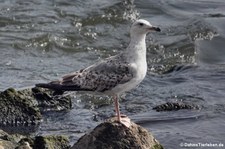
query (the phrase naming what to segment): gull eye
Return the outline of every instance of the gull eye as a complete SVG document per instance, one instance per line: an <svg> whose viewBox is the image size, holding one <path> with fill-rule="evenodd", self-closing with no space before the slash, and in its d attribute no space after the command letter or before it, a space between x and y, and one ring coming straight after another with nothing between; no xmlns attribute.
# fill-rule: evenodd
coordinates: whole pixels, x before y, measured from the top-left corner
<svg viewBox="0 0 225 149"><path fill-rule="evenodd" d="M145 24L143 23L139 23L140 26L143 26Z"/></svg>

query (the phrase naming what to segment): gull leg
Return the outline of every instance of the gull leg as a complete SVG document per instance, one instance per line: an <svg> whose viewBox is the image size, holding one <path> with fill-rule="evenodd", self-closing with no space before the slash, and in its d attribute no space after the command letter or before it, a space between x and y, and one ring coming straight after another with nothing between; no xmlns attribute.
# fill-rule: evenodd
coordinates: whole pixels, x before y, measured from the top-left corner
<svg viewBox="0 0 225 149"><path fill-rule="evenodd" d="M118 122L121 122L120 112L119 107L118 97L116 94L114 97L114 101L115 109L117 117Z"/></svg>
<svg viewBox="0 0 225 149"><path fill-rule="evenodd" d="M131 125L130 119L125 115L121 115L120 112L119 108L118 95L116 95L112 98L114 98L114 102L116 114L118 122L129 128Z"/></svg>

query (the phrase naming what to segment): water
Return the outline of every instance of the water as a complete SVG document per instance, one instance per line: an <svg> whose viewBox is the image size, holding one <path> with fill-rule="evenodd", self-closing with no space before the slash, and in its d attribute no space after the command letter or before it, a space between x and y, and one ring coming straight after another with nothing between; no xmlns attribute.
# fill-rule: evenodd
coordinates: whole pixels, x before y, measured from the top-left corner
<svg viewBox="0 0 225 149"><path fill-rule="evenodd" d="M170 149L182 148L181 143L225 143L225 103L224 99L225 79L225 27L225 4L224 0L200 0L190 1L178 0L174 1L168 0L155 1L151 0L129 1L104 1L96 0L91 2L80 0L74 1L46 0L38 1L30 0L26 1L20 0L1 0L0 5L0 89L3 90L9 87L19 88L56 79L68 72L80 69L108 56L117 54L125 48L129 41L129 28L131 21L139 17L149 20L154 25L159 25L163 32L150 34L147 38L148 56L148 75L138 88L126 94L126 98L121 100L121 111L129 116L132 120L150 130L165 148ZM72 145L81 136L106 118L113 114L113 107L111 99L107 97L95 97L84 94L74 94L73 110L54 113L45 113L44 121L34 134L63 134L69 136ZM151 109L156 105L168 102L182 102L195 104L199 106L200 110L184 110L169 112L156 112ZM175 69L169 70L172 66Z"/></svg>

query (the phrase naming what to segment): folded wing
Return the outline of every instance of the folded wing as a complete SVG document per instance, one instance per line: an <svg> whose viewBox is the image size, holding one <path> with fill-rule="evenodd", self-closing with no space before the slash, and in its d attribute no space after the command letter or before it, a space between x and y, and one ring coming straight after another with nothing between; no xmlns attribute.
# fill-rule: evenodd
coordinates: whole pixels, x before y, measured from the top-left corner
<svg viewBox="0 0 225 149"><path fill-rule="evenodd" d="M122 61L123 62L118 63L117 58L119 57L111 57L111 58L93 65L85 69L82 69L73 73L63 76L61 80L57 81L55 81L45 84L36 84L37 87L49 88L50 89L60 91L90 91L103 92L107 90L109 90L116 86L116 85L125 83L129 81L133 78L133 75L131 66L127 63Z"/></svg>

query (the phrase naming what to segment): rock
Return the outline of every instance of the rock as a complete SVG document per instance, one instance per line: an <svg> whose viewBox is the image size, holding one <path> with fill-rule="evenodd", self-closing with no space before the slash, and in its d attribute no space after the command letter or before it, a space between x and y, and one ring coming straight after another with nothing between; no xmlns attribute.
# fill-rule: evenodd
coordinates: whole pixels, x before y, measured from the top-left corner
<svg viewBox="0 0 225 149"><path fill-rule="evenodd" d="M53 92L49 90L38 88L34 87L36 88L31 88L25 89L18 91L13 88L10 88L2 92L0 92L0 107L1 111L0 114L0 125L5 126L21 126L34 125L39 124L42 118L41 112L48 111L58 111L68 109L72 107L71 99L73 98L68 95L69 96L53 96Z"/></svg>
<svg viewBox="0 0 225 149"><path fill-rule="evenodd" d="M16 146L17 145L9 141L1 140L0 141L0 149L15 149Z"/></svg>
<svg viewBox="0 0 225 149"><path fill-rule="evenodd" d="M27 90L23 92L19 91L14 90L16 89L10 88L0 93L0 110L1 108L0 117L0 121L1 125L5 125L10 126L8 125L14 126L27 124L25 125L34 124L35 124L39 122L40 121L42 117L39 109L38 108L34 98L32 97L31 93L27 91Z"/></svg>
<svg viewBox="0 0 225 149"><path fill-rule="evenodd" d="M69 139L67 137L59 135L55 136L51 135L47 136L37 136L33 138L24 136L22 135L15 134L11 135L7 133L2 130L0 130L0 149L69 149L70 147L69 143Z"/></svg>
<svg viewBox="0 0 225 149"><path fill-rule="evenodd" d="M198 106L185 103L175 102L168 102L164 104L163 104L153 107L153 110L156 110L157 112L164 111L174 111L182 109L199 109L199 108Z"/></svg>
<svg viewBox="0 0 225 149"><path fill-rule="evenodd" d="M69 95L66 96L62 95L56 95L58 96L53 95L54 93L55 92L47 89L46 89L35 87L31 89L34 96L38 103L38 106L41 111L41 112L48 111L57 111L71 109L72 105L72 97Z"/></svg>
<svg viewBox="0 0 225 149"><path fill-rule="evenodd" d="M24 142L19 146L15 148L18 149L32 149L32 148L29 143L30 142Z"/></svg>
<svg viewBox="0 0 225 149"><path fill-rule="evenodd" d="M131 126L128 128L121 124L117 122L115 118L112 118L103 123L99 125L92 131L88 134L86 134L79 139L77 143L75 143L71 149L163 149L163 148L159 143L153 136L152 134L142 127L132 122L131 121Z"/></svg>
<svg viewBox="0 0 225 149"><path fill-rule="evenodd" d="M0 93L0 110L1 108L0 117L0 126L6 130L12 133L19 132L23 132L23 127L33 128L33 126L37 126L40 122L42 118L41 112L52 110L50 111L56 111L63 110L71 108L71 101L72 97L70 95L64 96L53 96L53 91L37 88L31 88L20 90L18 91L12 88L10 88ZM61 136L38 136L34 138L28 138L24 136L15 134L16 135L10 135L0 129L0 148L7 149L32 149L30 148L37 149L67 149L70 147L68 138ZM17 127L19 130L18 132Z"/></svg>
<svg viewBox="0 0 225 149"><path fill-rule="evenodd" d="M35 136L34 147L33 149L69 149L70 147L68 138L64 136L44 136L46 137L41 136L37 136L36 138Z"/></svg>
<svg viewBox="0 0 225 149"><path fill-rule="evenodd" d="M22 135L10 135L2 130L0 130L0 149L2 148L5 149L15 149L15 148L17 145L17 141L21 139L22 137Z"/></svg>

